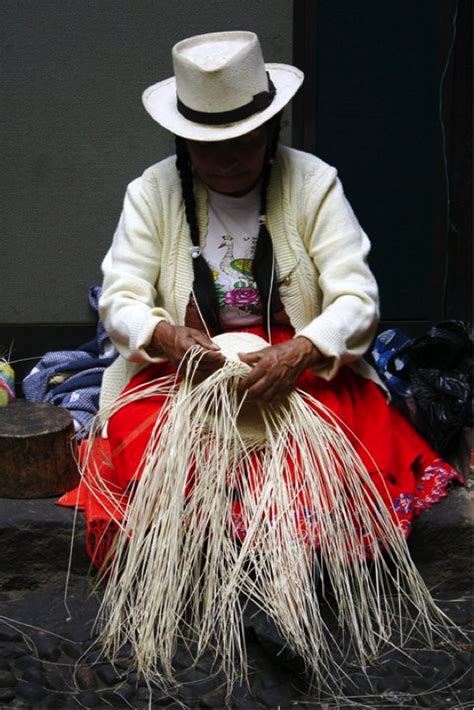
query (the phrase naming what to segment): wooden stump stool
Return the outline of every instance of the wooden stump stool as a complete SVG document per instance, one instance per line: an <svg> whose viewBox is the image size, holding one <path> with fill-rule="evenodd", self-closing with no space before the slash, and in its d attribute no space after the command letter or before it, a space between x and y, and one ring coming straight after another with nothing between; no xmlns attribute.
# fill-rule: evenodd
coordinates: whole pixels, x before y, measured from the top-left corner
<svg viewBox="0 0 474 710"><path fill-rule="evenodd" d="M0 408L0 497L13 498L37 498L55 496L73 488L79 481L79 473L74 457L75 443L72 439L74 432L74 425L72 417L66 410L47 403L35 403L18 401Z"/></svg>

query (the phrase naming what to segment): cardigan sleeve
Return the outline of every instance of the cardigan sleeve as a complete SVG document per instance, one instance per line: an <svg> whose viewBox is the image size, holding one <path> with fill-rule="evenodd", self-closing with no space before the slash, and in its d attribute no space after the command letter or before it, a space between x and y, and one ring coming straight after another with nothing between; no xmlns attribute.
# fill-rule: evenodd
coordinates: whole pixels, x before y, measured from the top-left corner
<svg viewBox="0 0 474 710"><path fill-rule="evenodd" d="M341 365L349 363L361 357L369 347L378 323L379 311L378 288L374 277L368 265L370 243L367 236L360 226L345 196L335 169L331 167L326 174L327 185L321 200L315 206L314 191L310 189L306 192L307 196L305 241L306 247L318 273L318 281L322 296L321 314L297 333L309 339L326 358L317 373L326 379L334 377Z"/></svg>
<svg viewBox="0 0 474 710"><path fill-rule="evenodd" d="M99 313L112 342L123 357L134 362L156 362L163 358L151 357L145 349L150 343L156 325L164 319L172 323L173 319L165 309L156 306L156 286L161 266L161 242L156 211L152 207L146 192L146 178L142 176L129 185L126 192L122 213L111 246L102 263L103 287L99 305Z"/></svg>

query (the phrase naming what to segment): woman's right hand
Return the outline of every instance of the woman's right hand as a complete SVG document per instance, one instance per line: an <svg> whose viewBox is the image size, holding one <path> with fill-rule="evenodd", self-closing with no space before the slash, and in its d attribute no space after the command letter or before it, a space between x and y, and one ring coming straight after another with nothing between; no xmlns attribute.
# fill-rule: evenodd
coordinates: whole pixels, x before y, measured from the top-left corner
<svg viewBox="0 0 474 710"><path fill-rule="evenodd" d="M196 370L195 380L201 381L221 367L225 360L219 348L203 331L185 326L174 326L163 320L159 322L154 331L148 351L151 355L165 356L170 362L178 368L191 348L198 346L204 351Z"/></svg>

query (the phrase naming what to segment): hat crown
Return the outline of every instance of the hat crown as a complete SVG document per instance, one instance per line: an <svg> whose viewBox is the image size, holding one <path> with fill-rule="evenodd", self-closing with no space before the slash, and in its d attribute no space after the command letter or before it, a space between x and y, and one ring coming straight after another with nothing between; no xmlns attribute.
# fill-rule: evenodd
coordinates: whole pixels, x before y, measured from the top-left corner
<svg viewBox="0 0 474 710"><path fill-rule="evenodd" d="M255 95L268 90L268 80L261 49L257 36L251 32L241 32L235 31L201 35L184 40L175 45L172 52L176 83L176 93L182 103L195 111L212 112L220 112L231 111L249 103Z"/></svg>
<svg viewBox="0 0 474 710"><path fill-rule="evenodd" d="M203 71L215 71L223 68L238 55L238 53L248 45L248 40L239 36L228 39L217 38L212 41L195 41L196 38L185 40L181 43L181 56ZM209 37L209 35L204 35L204 37Z"/></svg>

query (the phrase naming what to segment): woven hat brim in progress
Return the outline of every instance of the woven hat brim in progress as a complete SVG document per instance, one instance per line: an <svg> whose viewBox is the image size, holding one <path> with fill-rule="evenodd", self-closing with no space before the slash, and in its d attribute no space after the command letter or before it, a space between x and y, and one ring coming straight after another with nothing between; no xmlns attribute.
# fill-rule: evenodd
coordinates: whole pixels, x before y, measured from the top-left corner
<svg viewBox="0 0 474 710"><path fill-rule="evenodd" d="M240 437L249 445L260 447L266 446L268 442L268 433L267 429L269 425L265 423L260 407L254 402L243 404L236 421ZM257 351L269 346L268 342L254 333L240 332L226 332L212 337L213 342L219 346L226 359L239 361L238 353L247 353ZM209 423L211 430L214 422L209 418Z"/></svg>
<svg viewBox="0 0 474 710"><path fill-rule="evenodd" d="M290 65L270 63L265 65L266 69L269 73L276 90L276 94L271 104L265 109L237 122L219 125L211 125L196 123L187 119L178 112L176 97L176 84L174 76L148 87L142 95L142 100L146 110L155 121L174 134L187 139L202 141L213 141L226 140L238 137L251 131L263 124L285 107L295 94L303 82L304 74L298 69Z"/></svg>

